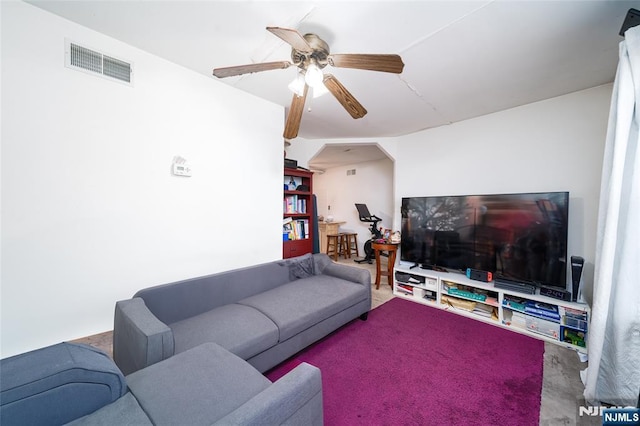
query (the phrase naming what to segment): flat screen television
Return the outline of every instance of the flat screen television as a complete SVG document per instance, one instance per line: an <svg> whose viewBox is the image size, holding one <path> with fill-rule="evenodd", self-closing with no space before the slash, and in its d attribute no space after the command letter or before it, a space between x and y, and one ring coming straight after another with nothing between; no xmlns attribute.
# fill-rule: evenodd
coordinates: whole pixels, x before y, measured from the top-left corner
<svg viewBox="0 0 640 426"><path fill-rule="evenodd" d="M402 199L401 214L401 260L428 268L464 272L469 268L492 272L495 277L541 286L548 286L566 289L569 192L545 192L537 193L418 197L406 197Z"/></svg>

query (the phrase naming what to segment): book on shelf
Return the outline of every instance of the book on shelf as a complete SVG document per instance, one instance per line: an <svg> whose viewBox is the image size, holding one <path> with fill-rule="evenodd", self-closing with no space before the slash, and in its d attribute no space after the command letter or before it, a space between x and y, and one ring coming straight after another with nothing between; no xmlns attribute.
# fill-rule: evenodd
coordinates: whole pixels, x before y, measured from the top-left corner
<svg viewBox="0 0 640 426"><path fill-rule="evenodd" d="M448 287L450 288L446 291L450 294L455 296L459 296L479 301L484 302L487 297L485 294L479 294L472 291L461 289L454 287Z"/></svg>
<svg viewBox="0 0 640 426"><path fill-rule="evenodd" d="M582 310L575 309L567 307L563 307L565 317L572 318L578 320L587 321L587 312Z"/></svg>
<svg viewBox="0 0 640 426"><path fill-rule="evenodd" d="M510 308L521 311L524 311L525 307L525 300L520 298L515 297L510 295L505 295L503 301L503 305Z"/></svg>
<svg viewBox="0 0 640 426"><path fill-rule="evenodd" d="M479 314L483 316L490 317L493 312L493 307L490 306L485 304L479 303L475 305L475 307L473 312Z"/></svg>
<svg viewBox="0 0 640 426"><path fill-rule="evenodd" d="M546 303L531 301L526 301L524 305L525 307L524 312L533 316L545 319L556 321L560 321L560 314L556 305L544 304Z"/></svg>
<svg viewBox="0 0 640 426"><path fill-rule="evenodd" d="M294 236L293 229L293 225L291 220L287 221L289 222L284 222L283 225L283 234L287 234L288 236L288 240L292 240L295 239Z"/></svg>
<svg viewBox="0 0 640 426"><path fill-rule="evenodd" d="M301 219L296 221L298 230L298 234L301 240L309 237L309 230L308 219Z"/></svg>
<svg viewBox="0 0 640 426"><path fill-rule="evenodd" d="M566 326L586 332L588 327L588 323L586 320L582 320L564 316L562 319L561 324Z"/></svg>
<svg viewBox="0 0 640 426"><path fill-rule="evenodd" d="M307 210L307 200L297 195L286 195L283 199L283 212L291 214L306 214Z"/></svg>
<svg viewBox="0 0 640 426"><path fill-rule="evenodd" d="M541 313L527 312L526 311L526 315L540 319L557 323L561 322L559 317L550 316L546 314Z"/></svg>
<svg viewBox="0 0 640 426"><path fill-rule="evenodd" d="M529 308L534 308L541 311L545 311L553 313L558 313L558 306L556 305L541 302L533 301L526 301L525 306Z"/></svg>
<svg viewBox="0 0 640 426"><path fill-rule="evenodd" d="M498 301L497 297L487 296L484 303L497 307L498 305Z"/></svg>
<svg viewBox="0 0 640 426"><path fill-rule="evenodd" d="M454 308L463 310L471 312L476 308L477 302L455 298L456 297L450 297L446 295L441 295L441 304L448 305Z"/></svg>
<svg viewBox="0 0 640 426"><path fill-rule="evenodd" d="M413 286L398 283L397 285L397 289L398 289L404 292L404 293L413 294L413 290L414 290Z"/></svg>
<svg viewBox="0 0 640 426"><path fill-rule="evenodd" d="M507 296L505 295L502 306L519 311L538 318L558 322L561 317L558 306L540 302L519 298L511 295Z"/></svg>
<svg viewBox="0 0 640 426"><path fill-rule="evenodd" d="M309 219L292 219L291 217L283 219L283 233L287 233L289 240L305 239L310 237L309 228Z"/></svg>
<svg viewBox="0 0 640 426"><path fill-rule="evenodd" d="M407 295L413 295L413 287L410 286L398 285L397 284L396 289L397 291L402 294Z"/></svg>

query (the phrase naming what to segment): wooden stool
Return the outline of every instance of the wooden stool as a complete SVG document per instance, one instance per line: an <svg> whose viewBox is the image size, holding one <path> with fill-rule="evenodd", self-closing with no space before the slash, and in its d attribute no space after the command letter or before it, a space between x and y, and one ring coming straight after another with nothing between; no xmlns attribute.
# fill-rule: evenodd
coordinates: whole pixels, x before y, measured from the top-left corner
<svg viewBox="0 0 640 426"><path fill-rule="evenodd" d="M326 254L333 258L336 262L340 254L344 256L345 250L345 238L343 234L327 234L327 250Z"/></svg>
<svg viewBox="0 0 640 426"><path fill-rule="evenodd" d="M372 244L372 248L375 252L376 264L376 282L375 280L376 289L379 289L381 276L387 276L389 285L393 288L393 270L395 263L396 255L399 243L379 242L374 241ZM381 267L381 252L388 252L388 261L387 270L383 271Z"/></svg>
<svg viewBox="0 0 640 426"><path fill-rule="evenodd" d="M354 252L356 257L359 257L359 252L357 240L357 233L347 232L343 233L345 240L345 252L347 258L351 258L351 256Z"/></svg>

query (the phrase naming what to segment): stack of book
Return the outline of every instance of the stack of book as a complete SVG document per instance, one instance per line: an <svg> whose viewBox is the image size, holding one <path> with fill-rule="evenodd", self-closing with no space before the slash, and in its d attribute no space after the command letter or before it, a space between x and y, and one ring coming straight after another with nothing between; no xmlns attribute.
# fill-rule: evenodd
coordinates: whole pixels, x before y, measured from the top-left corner
<svg viewBox="0 0 640 426"><path fill-rule="evenodd" d="M447 305L454 308L464 310L470 312L474 311L475 307L476 307L477 303L469 300L465 300L447 296L443 294L441 297L441 304Z"/></svg>
<svg viewBox="0 0 640 426"><path fill-rule="evenodd" d="M563 324L583 331L587 331L587 327L588 323L587 318L587 312L569 308L565 307L564 309Z"/></svg>
<svg viewBox="0 0 640 426"><path fill-rule="evenodd" d="M557 322L561 321L560 320L560 314L556 305L545 304L545 303L526 300L524 304L524 312L529 315L546 320Z"/></svg>
<svg viewBox="0 0 640 426"><path fill-rule="evenodd" d="M299 195L286 195L283 200L283 209L284 213L293 214L305 214L307 211L306 199L298 196Z"/></svg>
<svg viewBox="0 0 640 426"><path fill-rule="evenodd" d="M310 237L309 232L309 219L293 219L289 217L283 220L283 234L288 235L288 240L292 240L305 239Z"/></svg>
<svg viewBox="0 0 640 426"><path fill-rule="evenodd" d="M497 308L495 308L489 305L482 303L477 303L473 311L473 313L484 317L490 318L497 321L498 317Z"/></svg>

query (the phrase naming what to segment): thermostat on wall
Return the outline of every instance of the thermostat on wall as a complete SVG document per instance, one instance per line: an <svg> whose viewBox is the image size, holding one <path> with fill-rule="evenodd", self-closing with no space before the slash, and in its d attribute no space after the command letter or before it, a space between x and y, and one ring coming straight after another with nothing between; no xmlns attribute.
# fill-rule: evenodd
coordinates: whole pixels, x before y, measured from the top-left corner
<svg viewBox="0 0 640 426"><path fill-rule="evenodd" d="M172 170L173 174L177 176L183 176L188 177L192 176L192 172L190 167L186 164L186 160L179 156L174 157Z"/></svg>

